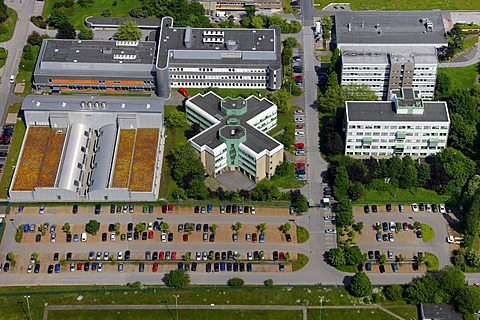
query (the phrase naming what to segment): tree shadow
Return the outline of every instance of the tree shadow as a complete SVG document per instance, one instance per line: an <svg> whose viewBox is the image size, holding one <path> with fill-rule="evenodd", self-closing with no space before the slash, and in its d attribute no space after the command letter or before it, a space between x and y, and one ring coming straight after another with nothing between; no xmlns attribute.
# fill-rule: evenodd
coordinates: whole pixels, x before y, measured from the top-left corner
<svg viewBox="0 0 480 320"><path fill-rule="evenodd" d="M29 319L27 311L24 306L24 305L23 301L17 301L17 304L19 304L21 308L24 315L25 315L25 319L29 320L27 319Z"/></svg>
<svg viewBox="0 0 480 320"><path fill-rule="evenodd" d="M170 316L173 320L175 320L175 316L173 312L169 307L166 300L163 300L162 302L167 310Z"/></svg>

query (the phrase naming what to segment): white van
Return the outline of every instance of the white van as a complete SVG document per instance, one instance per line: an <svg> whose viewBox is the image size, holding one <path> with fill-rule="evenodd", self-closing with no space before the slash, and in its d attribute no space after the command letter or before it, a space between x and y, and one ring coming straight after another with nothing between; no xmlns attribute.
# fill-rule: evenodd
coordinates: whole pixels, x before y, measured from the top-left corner
<svg viewBox="0 0 480 320"><path fill-rule="evenodd" d="M15 80L15 79L14 75L11 75L10 78L9 82L11 83L9 84L13 84Z"/></svg>
<svg viewBox="0 0 480 320"><path fill-rule="evenodd" d="M87 240L87 233L85 232L84 231L81 235L81 242L86 242Z"/></svg>

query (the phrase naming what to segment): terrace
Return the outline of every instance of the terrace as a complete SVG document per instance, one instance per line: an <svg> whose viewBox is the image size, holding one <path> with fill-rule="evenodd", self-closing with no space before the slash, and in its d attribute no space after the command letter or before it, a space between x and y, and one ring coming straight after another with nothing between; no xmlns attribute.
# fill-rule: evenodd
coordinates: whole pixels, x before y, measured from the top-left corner
<svg viewBox="0 0 480 320"><path fill-rule="evenodd" d="M155 128L139 128L136 135L134 151L130 175L129 188L131 191L142 192L147 192L152 190L152 185L154 177L156 158L159 135L159 129Z"/></svg>
<svg viewBox="0 0 480 320"><path fill-rule="evenodd" d="M128 187L130 171L131 167L133 150L135 143L135 137L136 131L129 129L121 129L119 135L119 142L117 148L112 185L113 188L126 188Z"/></svg>
<svg viewBox="0 0 480 320"><path fill-rule="evenodd" d="M49 127L37 127L31 126L28 130L18 168L12 190L23 191L32 191L37 185L44 160L47 155L47 148L50 138L50 134L53 130Z"/></svg>

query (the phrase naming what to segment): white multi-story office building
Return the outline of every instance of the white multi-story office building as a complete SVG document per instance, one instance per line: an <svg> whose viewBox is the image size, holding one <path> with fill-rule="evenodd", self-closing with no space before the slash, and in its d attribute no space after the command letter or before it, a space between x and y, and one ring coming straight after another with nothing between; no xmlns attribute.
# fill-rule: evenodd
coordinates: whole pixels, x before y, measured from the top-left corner
<svg viewBox="0 0 480 320"><path fill-rule="evenodd" d="M347 101L344 128L346 141L345 146L345 154L355 157L367 157L374 156L385 157L395 155L410 155L414 157L425 157L439 152L446 147L449 132L450 120L446 101L424 101L418 91L411 88L391 91L390 101Z"/></svg>
<svg viewBox="0 0 480 320"><path fill-rule="evenodd" d="M229 97L223 98L212 92L206 94L198 94L186 101L186 111L189 124L198 123L203 131L189 140L192 145L197 152L208 173L215 176L226 170L239 170L251 179L257 182L265 178L270 178L275 172L276 167L283 161L283 145L265 133L277 125L277 106L265 98L260 99L254 96L245 99L241 98L233 99Z"/></svg>
<svg viewBox="0 0 480 320"><path fill-rule="evenodd" d="M360 11L344 12L335 13L335 41L341 52L342 62L342 72L341 77L343 85L352 84L366 84L382 99L387 99L390 91L404 87L418 89L422 94L422 98L433 99L438 63L436 49L447 45L447 40L440 10L431 11L400 11L390 12L372 11L364 12Z"/></svg>

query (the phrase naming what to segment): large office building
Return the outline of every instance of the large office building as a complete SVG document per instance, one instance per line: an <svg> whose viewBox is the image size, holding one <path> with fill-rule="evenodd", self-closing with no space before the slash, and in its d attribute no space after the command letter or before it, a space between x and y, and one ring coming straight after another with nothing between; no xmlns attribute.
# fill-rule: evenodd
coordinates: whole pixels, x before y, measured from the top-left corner
<svg viewBox="0 0 480 320"><path fill-rule="evenodd" d="M423 98L432 99L434 92L438 63L436 49L447 45L447 40L441 12L437 10L431 11L366 11L339 12L335 14L335 43L341 52L342 62L342 72L341 77L343 85L353 84L366 84L382 99L387 99L391 90L413 87L421 92Z"/></svg>
<svg viewBox="0 0 480 320"><path fill-rule="evenodd" d="M399 90L392 90L389 101L347 101L344 124L345 138L345 154L355 157L386 157L394 155L409 155L413 157L425 157L439 152L446 147L450 124L450 120L446 101L430 101L422 99L420 92L411 88L403 88Z"/></svg>
<svg viewBox="0 0 480 320"><path fill-rule="evenodd" d="M281 47L280 30L278 26L273 26L269 29L217 29L182 27L174 27L172 17L164 17L158 29L158 41L113 41L45 39L42 44L33 75L33 84L38 91L109 91L113 92L124 91L155 91L159 97L168 97L172 87L195 87L199 88L216 87L222 88L279 89L282 83ZM112 26L103 20L102 26Z"/></svg>
<svg viewBox="0 0 480 320"><path fill-rule="evenodd" d="M159 189L162 158L163 100L158 98L116 97L77 95L62 96L46 95L29 95L23 101L22 108L27 128L9 192L10 200L17 201L157 201Z"/></svg>
<svg viewBox="0 0 480 320"><path fill-rule="evenodd" d="M250 6L254 6L258 11L264 11L277 12L282 10L282 0L195 0L202 5L205 9L206 14L211 15L215 15L219 11L245 11L246 7Z"/></svg>
<svg viewBox="0 0 480 320"><path fill-rule="evenodd" d="M240 97L235 99L229 97L223 98L212 92L204 94L198 94L186 101L186 111L189 124L197 123L203 131L189 140L196 151L205 167L208 174L215 176L227 170L238 170L256 182L266 178L271 178L275 172L276 167L283 161L283 145L265 133L277 125L277 106L265 98L260 99L254 96L244 99Z"/></svg>

